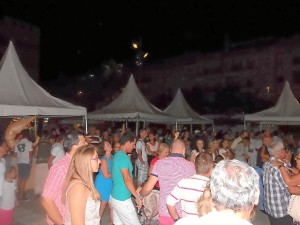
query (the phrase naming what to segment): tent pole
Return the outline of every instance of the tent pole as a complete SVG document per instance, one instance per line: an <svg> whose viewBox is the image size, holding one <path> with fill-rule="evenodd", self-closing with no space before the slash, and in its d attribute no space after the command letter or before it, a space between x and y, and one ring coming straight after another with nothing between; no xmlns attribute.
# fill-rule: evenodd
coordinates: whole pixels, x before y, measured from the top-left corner
<svg viewBox="0 0 300 225"><path fill-rule="evenodd" d="M136 136L138 136L138 126L139 120L137 115L136 122Z"/></svg>
<svg viewBox="0 0 300 225"><path fill-rule="evenodd" d="M126 130L128 127L128 121L126 119L125 124Z"/></svg>
<svg viewBox="0 0 300 225"><path fill-rule="evenodd" d="M146 121L144 119L143 124L143 129L147 128L146 127Z"/></svg>
<svg viewBox="0 0 300 225"><path fill-rule="evenodd" d="M136 136L138 139L138 128L139 120L137 115L136 120ZM134 163L134 169L135 177L137 177L137 165L138 164Z"/></svg>
<svg viewBox="0 0 300 225"><path fill-rule="evenodd" d="M88 134L87 120L87 114L85 114L83 118L84 123L85 127L85 133Z"/></svg>
<svg viewBox="0 0 300 225"><path fill-rule="evenodd" d="M262 122L260 122L260 133L262 130Z"/></svg>
<svg viewBox="0 0 300 225"><path fill-rule="evenodd" d="M177 120L176 122L175 127L176 132L178 129L177 124Z"/></svg>
<svg viewBox="0 0 300 225"><path fill-rule="evenodd" d="M37 119L35 117L34 122L34 129L35 131L34 132L36 137L37 133Z"/></svg>

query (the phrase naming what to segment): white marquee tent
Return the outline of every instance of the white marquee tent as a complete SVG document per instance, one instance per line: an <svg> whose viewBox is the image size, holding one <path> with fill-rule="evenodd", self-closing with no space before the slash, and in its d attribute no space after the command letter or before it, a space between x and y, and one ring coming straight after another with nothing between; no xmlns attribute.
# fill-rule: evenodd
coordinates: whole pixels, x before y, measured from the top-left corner
<svg viewBox="0 0 300 225"><path fill-rule="evenodd" d="M276 103L275 106L270 108L253 114L249 114L245 115L244 120L244 125L246 128L246 122L248 121L252 121L259 122L262 127L262 124L286 125L299 125L300 123L300 105L298 101L295 97L292 91L288 82L286 82L281 94Z"/></svg>
<svg viewBox="0 0 300 225"><path fill-rule="evenodd" d="M170 104L165 108L164 112L173 116L176 118L176 125L179 124L212 124L213 126L213 120L209 119L205 117L201 116L190 107L183 95L180 89L179 88L174 98Z"/></svg>
<svg viewBox="0 0 300 225"><path fill-rule="evenodd" d="M70 103L54 97L47 92L34 81L31 78L25 70L20 61L12 42L11 41L0 63L0 116L5 117L36 115L44 117L64 117L81 116L86 118L87 111L85 107L77 106Z"/></svg>
<svg viewBox="0 0 300 225"><path fill-rule="evenodd" d="M131 75L127 84L120 95L112 102L106 106L98 110L88 113L88 120L111 121L136 121L138 125L138 121L151 122L162 123L166 123L171 121L175 121L175 118L165 113L150 103L143 95L138 88L134 79L133 75Z"/></svg>

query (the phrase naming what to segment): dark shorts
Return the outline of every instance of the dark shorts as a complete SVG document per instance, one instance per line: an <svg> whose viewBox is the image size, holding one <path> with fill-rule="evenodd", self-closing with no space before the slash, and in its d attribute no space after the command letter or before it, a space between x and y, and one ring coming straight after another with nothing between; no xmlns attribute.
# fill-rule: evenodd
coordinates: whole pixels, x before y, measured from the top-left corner
<svg viewBox="0 0 300 225"><path fill-rule="evenodd" d="M21 163L19 164L18 165L18 175L21 179L26 180L29 178L30 174L31 167L30 164Z"/></svg>

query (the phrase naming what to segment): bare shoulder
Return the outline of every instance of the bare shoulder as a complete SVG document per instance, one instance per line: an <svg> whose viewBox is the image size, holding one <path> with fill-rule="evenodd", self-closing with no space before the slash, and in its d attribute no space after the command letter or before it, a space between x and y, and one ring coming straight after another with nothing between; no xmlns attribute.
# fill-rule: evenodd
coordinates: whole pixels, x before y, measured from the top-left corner
<svg viewBox="0 0 300 225"><path fill-rule="evenodd" d="M88 195L90 192L89 188L81 181L75 180L73 181L71 181L68 188L68 193L69 197L71 195L78 195L76 194L83 195Z"/></svg>

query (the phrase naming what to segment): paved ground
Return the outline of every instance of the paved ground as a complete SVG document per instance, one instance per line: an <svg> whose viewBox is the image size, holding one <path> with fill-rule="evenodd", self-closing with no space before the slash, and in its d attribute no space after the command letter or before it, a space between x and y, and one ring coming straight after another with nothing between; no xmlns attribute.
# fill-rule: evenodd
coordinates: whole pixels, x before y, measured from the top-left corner
<svg viewBox="0 0 300 225"><path fill-rule="evenodd" d="M16 208L16 210L13 225L46 225L45 218L45 214L40 204L40 199L35 197L32 197L30 201L28 202L22 202L19 207ZM256 213L253 224L256 225L270 225L268 217L263 213L258 210ZM26 187L28 190L28 194L29 192L33 196L33 190L32 192L34 181L34 176L35 164L33 164L31 175L28 182L27 183ZM109 214L108 207L101 221L101 225L107 225L109 220ZM0 224L1 225L1 221Z"/></svg>
<svg viewBox="0 0 300 225"><path fill-rule="evenodd" d="M46 225L44 212L40 204L40 199L38 198L32 198L29 202L25 202L21 203L19 207L16 208L16 211L14 220L13 225ZM256 225L268 225L270 224L267 216L259 211L257 211L255 217L253 224ZM108 225L109 215L108 209L107 209L101 221L101 225Z"/></svg>
<svg viewBox="0 0 300 225"><path fill-rule="evenodd" d="M41 206L40 202L40 198L33 198L28 202L22 202L19 207L16 208L13 225L47 225L45 221L45 214L43 209ZM108 224L109 218L109 214L108 209L107 209L101 221L101 225L105 225Z"/></svg>

